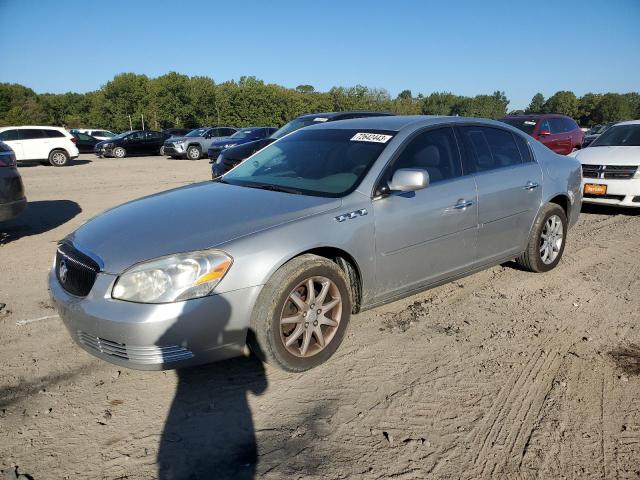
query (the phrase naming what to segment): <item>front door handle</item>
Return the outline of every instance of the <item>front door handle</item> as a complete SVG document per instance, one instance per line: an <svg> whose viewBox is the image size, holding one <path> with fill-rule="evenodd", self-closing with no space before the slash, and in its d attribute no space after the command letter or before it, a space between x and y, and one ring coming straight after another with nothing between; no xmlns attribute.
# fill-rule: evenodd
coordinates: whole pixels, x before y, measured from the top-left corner
<svg viewBox="0 0 640 480"><path fill-rule="evenodd" d="M460 199L457 204L453 206L454 209L461 210L465 209L468 207L472 206L474 202L470 200L468 200Z"/></svg>
<svg viewBox="0 0 640 480"><path fill-rule="evenodd" d="M528 181L526 185L523 188L526 190L532 190L536 189L539 185L540 184L530 181Z"/></svg>

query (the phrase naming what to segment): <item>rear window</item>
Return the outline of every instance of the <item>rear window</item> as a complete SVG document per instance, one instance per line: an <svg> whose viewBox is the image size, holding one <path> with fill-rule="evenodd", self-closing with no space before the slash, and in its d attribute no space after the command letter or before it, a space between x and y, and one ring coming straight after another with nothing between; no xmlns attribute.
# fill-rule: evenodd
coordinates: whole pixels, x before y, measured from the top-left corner
<svg viewBox="0 0 640 480"><path fill-rule="evenodd" d="M537 123L537 119L527 118L504 118L500 120L504 123L508 124L530 135L532 135L533 132Z"/></svg>
<svg viewBox="0 0 640 480"><path fill-rule="evenodd" d="M19 140L20 136L19 138L18 130L14 129L10 129L12 130L8 130L1 132L0 133L0 140L4 141L8 141Z"/></svg>
<svg viewBox="0 0 640 480"><path fill-rule="evenodd" d="M58 130L46 129L42 131L44 132L44 134L49 138L56 138L65 137L65 135L60 131Z"/></svg>

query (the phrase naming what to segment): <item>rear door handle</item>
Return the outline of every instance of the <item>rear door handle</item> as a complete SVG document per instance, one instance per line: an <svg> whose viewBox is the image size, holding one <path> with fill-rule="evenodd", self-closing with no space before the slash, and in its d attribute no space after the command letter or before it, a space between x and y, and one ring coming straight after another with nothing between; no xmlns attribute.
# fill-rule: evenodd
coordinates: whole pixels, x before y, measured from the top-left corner
<svg viewBox="0 0 640 480"><path fill-rule="evenodd" d="M526 190L532 190L536 189L539 185L540 184L530 181L528 181L526 185L523 188Z"/></svg>
<svg viewBox="0 0 640 480"><path fill-rule="evenodd" d="M473 205L474 202L469 200L460 199L457 204L453 206L453 208L458 210L462 210Z"/></svg>

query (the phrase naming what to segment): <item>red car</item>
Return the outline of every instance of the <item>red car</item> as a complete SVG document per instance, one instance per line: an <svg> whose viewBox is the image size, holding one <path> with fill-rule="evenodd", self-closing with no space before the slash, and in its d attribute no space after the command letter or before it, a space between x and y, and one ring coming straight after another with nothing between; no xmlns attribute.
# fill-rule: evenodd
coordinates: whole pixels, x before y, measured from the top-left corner
<svg viewBox="0 0 640 480"><path fill-rule="evenodd" d="M532 114L530 115L517 115L507 116L499 120L521 130L541 142L556 153L566 155L577 149L580 149L584 138L584 133L572 118L564 115L556 114Z"/></svg>

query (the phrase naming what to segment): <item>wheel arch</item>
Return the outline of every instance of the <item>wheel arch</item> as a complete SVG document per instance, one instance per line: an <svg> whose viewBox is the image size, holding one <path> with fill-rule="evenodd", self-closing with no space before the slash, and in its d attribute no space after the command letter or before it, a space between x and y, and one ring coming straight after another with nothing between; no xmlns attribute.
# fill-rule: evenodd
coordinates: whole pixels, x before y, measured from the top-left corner
<svg viewBox="0 0 640 480"><path fill-rule="evenodd" d="M65 153L69 158L70 160L71 156L70 153L63 147L55 147L51 149L47 157L47 159L50 158L52 153L57 151L61 151Z"/></svg>
<svg viewBox="0 0 640 480"><path fill-rule="evenodd" d="M571 209L571 203L568 194L557 194L548 200L546 203L553 203L559 205L564 211L568 221L570 217Z"/></svg>
<svg viewBox="0 0 640 480"><path fill-rule="evenodd" d="M311 248L290 256L280 262L271 274L293 259L306 254L310 254L325 258L337 264L345 273L349 281L349 285L352 295L352 313L359 313L362 303L362 293L363 289L362 282L362 274L359 266L353 255L341 248L330 246L324 246Z"/></svg>

